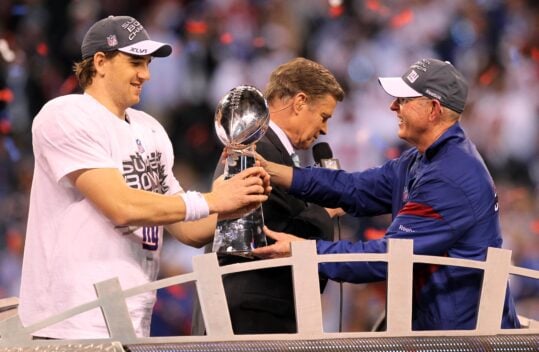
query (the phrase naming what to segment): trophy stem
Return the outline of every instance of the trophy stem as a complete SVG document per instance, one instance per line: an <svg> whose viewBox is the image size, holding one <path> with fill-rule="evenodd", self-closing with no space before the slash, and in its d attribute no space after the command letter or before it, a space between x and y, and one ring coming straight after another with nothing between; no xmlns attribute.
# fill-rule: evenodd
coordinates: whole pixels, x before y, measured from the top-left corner
<svg viewBox="0 0 539 352"><path fill-rule="evenodd" d="M251 146L241 150L232 150L227 158L226 162L225 171L225 178L227 179L233 176L246 169L255 165L256 160L252 154L255 149Z"/></svg>

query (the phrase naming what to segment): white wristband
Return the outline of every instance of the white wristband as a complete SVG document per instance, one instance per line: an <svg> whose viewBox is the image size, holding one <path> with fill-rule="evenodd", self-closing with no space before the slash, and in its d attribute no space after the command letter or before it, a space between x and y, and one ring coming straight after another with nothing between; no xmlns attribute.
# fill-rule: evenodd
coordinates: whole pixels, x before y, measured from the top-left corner
<svg viewBox="0 0 539 352"><path fill-rule="evenodd" d="M188 191L185 193L181 193L180 195L184 201L186 210L185 217L184 221L194 221L209 216L209 206L202 194L200 192L192 191Z"/></svg>

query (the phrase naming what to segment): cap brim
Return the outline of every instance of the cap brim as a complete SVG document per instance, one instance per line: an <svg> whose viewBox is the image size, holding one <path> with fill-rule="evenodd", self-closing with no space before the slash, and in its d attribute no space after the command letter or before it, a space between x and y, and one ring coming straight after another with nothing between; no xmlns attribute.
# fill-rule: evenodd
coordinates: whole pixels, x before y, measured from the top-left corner
<svg viewBox="0 0 539 352"><path fill-rule="evenodd" d="M407 84L405 82L401 77L379 77L379 82L384 90L390 95L394 97L416 97L423 95L412 88Z"/></svg>
<svg viewBox="0 0 539 352"><path fill-rule="evenodd" d="M120 51L132 55L140 56L149 55L156 57L165 57L170 55L172 51L172 47L168 44L160 42L149 40L144 40L128 46L117 49Z"/></svg>

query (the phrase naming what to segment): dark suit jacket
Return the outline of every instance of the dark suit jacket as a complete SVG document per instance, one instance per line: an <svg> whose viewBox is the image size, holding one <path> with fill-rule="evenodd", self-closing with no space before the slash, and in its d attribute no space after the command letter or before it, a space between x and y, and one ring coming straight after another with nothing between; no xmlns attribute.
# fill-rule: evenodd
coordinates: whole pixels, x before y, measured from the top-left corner
<svg viewBox="0 0 539 352"><path fill-rule="evenodd" d="M296 324L291 271L291 267L282 267L225 275L223 280L234 332L238 334L257 333L293 333L297 331ZM290 233L303 238L319 238L327 240L333 240L333 223L327 212L321 207L301 200L290 195L282 188L272 185L273 188L268 200L263 205L264 222L268 228L276 231ZM257 143L256 151L269 161L292 166L293 162L286 149L272 129L268 129L264 137ZM205 333L200 308L196 301L193 317L193 335L200 335ZM251 260L240 257L228 256L220 259L220 264L224 265Z"/></svg>

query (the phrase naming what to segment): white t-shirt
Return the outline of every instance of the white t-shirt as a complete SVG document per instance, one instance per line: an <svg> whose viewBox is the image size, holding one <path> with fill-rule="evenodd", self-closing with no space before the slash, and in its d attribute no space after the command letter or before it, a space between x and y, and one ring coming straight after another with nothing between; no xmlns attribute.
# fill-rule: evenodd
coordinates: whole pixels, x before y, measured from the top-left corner
<svg viewBox="0 0 539 352"><path fill-rule="evenodd" d="M126 110L129 122L121 120L90 96L86 94L59 97L47 103L35 118L32 128L35 163L23 264L19 313L23 325L27 326L73 307L96 299L94 284L117 276L123 289L140 285L156 279L163 236L163 226L140 228L131 233L125 228L118 228L85 198L69 181L65 176L76 170L94 168L116 168L121 172L129 186L163 194L172 194L183 191L172 173L173 159L172 145L163 127L150 115L134 109ZM99 308L38 331L35 335L66 339L101 338L110 336ZM138 336L148 336L152 309L155 301L155 291L128 298L129 311Z"/></svg>

